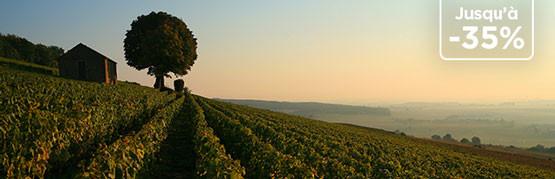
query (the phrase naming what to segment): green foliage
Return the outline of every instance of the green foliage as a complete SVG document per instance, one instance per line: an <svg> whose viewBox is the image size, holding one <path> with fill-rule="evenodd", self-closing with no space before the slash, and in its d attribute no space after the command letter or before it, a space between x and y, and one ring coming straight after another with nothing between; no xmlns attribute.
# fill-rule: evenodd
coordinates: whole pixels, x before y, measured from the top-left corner
<svg viewBox="0 0 555 179"><path fill-rule="evenodd" d="M462 138L460 142L464 144L471 144L471 141L466 138L463 138L463 140Z"/></svg>
<svg viewBox="0 0 555 179"><path fill-rule="evenodd" d="M472 144L477 145L481 145L481 141L479 137L474 136L474 138L473 136L471 140Z"/></svg>
<svg viewBox="0 0 555 179"><path fill-rule="evenodd" d="M553 178L555 173L536 168L469 154L461 153L446 147L431 145L403 136L383 131L327 123L279 113L200 98L209 121L234 121L235 126L248 129L260 141L264 141L266 145L272 146L280 153L291 156L300 161L302 165L309 166L316 177L335 178ZM226 131L236 127L229 125L222 128L217 123L212 126L221 137L226 147L231 153L245 151L246 147L233 149L233 143L228 145L223 136L228 135ZM243 163L243 158L241 161L247 169L247 176L251 176L248 163ZM237 133L231 133L237 138L243 138ZM264 160L273 162L272 158L267 156ZM252 141L250 145L262 145ZM210 119L214 115L218 120ZM237 143L247 143L242 141Z"/></svg>
<svg viewBox="0 0 555 179"><path fill-rule="evenodd" d="M452 142L456 142L458 141L454 138L453 137L451 134L447 134L443 136L442 140Z"/></svg>
<svg viewBox="0 0 555 179"><path fill-rule="evenodd" d="M124 43L125 55L127 64L139 70L148 69L148 73L157 77L167 76L167 73L171 72L178 76L187 74L197 57L196 51L197 47L196 39L185 23L180 19L164 12L152 12L147 15L142 15L132 22L131 29L127 31Z"/></svg>
<svg viewBox="0 0 555 179"><path fill-rule="evenodd" d="M226 153L224 146L220 142L218 137L214 134L213 129L209 127L205 119L204 113L201 107L196 102L192 95L187 94L187 103L184 108L187 111L191 114L189 120L192 120L192 125L194 129L193 141L195 146L196 160L196 175L201 178L242 178L246 170L240 165L239 161L233 160L230 155Z"/></svg>
<svg viewBox="0 0 555 179"><path fill-rule="evenodd" d="M337 152L333 153L328 152L333 149L326 145L326 141L321 141L320 136L305 132L305 130L294 126L283 126L263 118L260 115L238 112L242 110L228 106L221 106L211 102L212 106L223 112L227 115L239 120L246 126L250 128L262 139L269 142L279 150L285 154L291 155L303 161L306 165L310 166L314 176L319 178L323 177L340 178L351 177L356 176L362 178L371 176L364 176L372 167L369 165L359 165L359 167L366 170L356 173L355 168L346 165L343 163L356 163L356 160L371 160L368 158L356 158L346 153ZM347 146L336 146L335 150L345 151L349 150ZM329 145L336 145L332 141ZM319 138L315 140L309 137Z"/></svg>
<svg viewBox="0 0 555 179"><path fill-rule="evenodd" d="M240 159L241 163L246 169L246 178L311 178L315 177L312 171L301 162L293 156L283 154L271 145L261 140L253 132L250 128L244 126L238 121L229 117L213 108L204 101L206 100L201 100L201 106L203 106L204 112L208 123L215 129L217 134L221 138L223 143L234 158Z"/></svg>
<svg viewBox="0 0 555 179"><path fill-rule="evenodd" d="M158 152L160 148L160 144L167 138L167 129L171 121L181 108L183 102L183 98L181 98L166 107L161 109L150 121L143 125L141 130L136 133L121 138L109 145L103 145L96 154L92 161L82 168L80 173L80 177L119 178L135 178L147 163L153 159L154 154Z"/></svg>
<svg viewBox="0 0 555 179"><path fill-rule="evenodd" d="M65 52L62 48L54 46L47 46L40 44L34 44L26 39L13 35L4 35L0 34L0 57L3 57L15 59L42 65L52 67L57 67L58 63L57 59Z"/></svg>
<svg viewBox="0 0 555 179"><path fill-rule="evenodd" d="M69 80L48 76L2 68L0 74L0 115L0 177L37 177L54 176L70 173L79 161L91 155L100 146L111 143L121 135L123 135L144 123L156 111L175 97L157 92L151 89L128 84L105 86L100 84Z"/></svg>
<svg viewBox="0 0 555 179"><path fill-rule="evenodd" d="M177 120L187 121L191 130L192 141L182 141L194 147L194 156L196 178L278 178L555 178L554 172L485 157L468 154L440 145L433 145L408 137L384 131L327 123L284 114L211 100L186 93L184 99L128 83L106 86L99 84L64 79L19 71L0 67L0 138L0 178L65 178L74 177L107 178L136 178L151 173L152 165L168 138L183 133L169 133L170 125L175 125ZM184 138L175 137L174 145ZM537 149L548 149L539 145Z"/></svg>
<svg viewBox="0 0 555 179"><path fill-rule="evenodd" d="M539 144L535 146L528 149L527 150L535 152L546 153L548 153L555 154L555 147L546 147L542 145Z"/></svg>
<svg viewBox="0 0 555 179"><path fill-rule="evenodd" d="M46 66L36 64L19 60L10 59L6 58L0 57L0 66L7 67L13 69L17 69L31 72L40 73L48 75L58 75L59 73L58 69Z"/></svg>

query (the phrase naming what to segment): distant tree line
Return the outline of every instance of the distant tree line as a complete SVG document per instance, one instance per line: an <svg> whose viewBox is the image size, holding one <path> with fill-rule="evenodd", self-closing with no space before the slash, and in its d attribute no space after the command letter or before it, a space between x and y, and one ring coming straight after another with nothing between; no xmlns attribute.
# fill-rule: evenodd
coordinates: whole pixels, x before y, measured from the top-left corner
<svg viewBox="0 0 555 179"><path fill-rule="evenodd" d="M38 64L53 67L57 67L58 64L57 59L64 53L64 49L56 46L48 46L41 44L35 44L31 42L24 38L14 35L9 34L5 35L0 33L0 57L15 59Z"/></svg>
<svg viewBox="0 0 555 179"><path fill-rule="evenodd" d="M480 138L475 136L470 139L464 138L459 141L454 138L451 134L447 134L443 136L437 135L437 134L430 137L434 140L441 141L455 142L455 143L459 142L465 144L478 146L482 146L481 142ZM528 148L519 148L517 149L532 151L530 152L544 153L551 154L555 154L555 146L551 147L547 147L543 145L539 144L535 146ZM512 146L496 146L489 144L484 144L483 146L490 146L508 148L517 148L517 147L510 145Z"/></svg>
<svg viewBox="0 0 555 179"><path fill-rule="evenodd" d="M535 146L528 149L530 151L544 153L548 153L555 154L555 146L553 147L546 147L543 145L538 144L538 145Z"/></svg>
<svg viewBox="0 0 555 179"><path fill-rule="evenodd" d="M447 134L442 137L439 135L433 135L431 138L434 140L439 140L451 142L459 142L464 144L475 145L481 145L481 141L480 138L475 136L470 139L464 138L459 141L456 139L450 134Z"/></svg>

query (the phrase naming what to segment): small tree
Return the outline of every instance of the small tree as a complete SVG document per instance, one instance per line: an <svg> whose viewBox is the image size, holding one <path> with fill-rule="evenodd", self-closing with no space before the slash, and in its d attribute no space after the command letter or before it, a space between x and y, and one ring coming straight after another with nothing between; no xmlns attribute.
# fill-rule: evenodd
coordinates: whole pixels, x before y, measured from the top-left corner
<svg viewBox="0 0 555 179"><path fill-rule="evenodd" d="M544 152L545 148L545 146L540 144L539 144L535 146L528 149L528 150L538 152Z"/></svg>
<svg viewBox="0 0 555 179"><path fill-rule="evenodd" d="M441 136L440 136L436 134L437 135L433 135L431 138L434 140L441 140L442 139Z"/></svg>
<svg viewBox="0 0 555 179"><path fill-rule="evenodd" d="M471 141L466 138L463 138L460 142L464 144L471 144Z"/></svg>
<svg viewBox="0 0 555 179"><path fill-rule="evenodd" d="M177 79L179 80L175 80L174 83L174 90L177 92L182 93L184 89L184 81L181 79Z"/></svg>
<svg viewBox="0 0 555 179"><path fill-rule="evenodd" d="M447 141L456 142L458 141L454 139L451 134L445 134L447 135L443 136L443 140Z"/></svg>
<svg viewBox="0 0 555 179"><path fill-rule="evenodd" d="M472 144L477 145L481 145L481 141L479 137L473 136L475 137L472 137L471 141L472 139Z"/></svg>
<svg viewBox="0 0 555 179"><path fill-rule="evenodd" d="M196 39L185 23L180 19L164 12L152 12L147 15L142 15L132 22L131 29L127 31L124 43L125 56L127 64L139 70L148 69L148 74L156 77L156 81L154 87L162 90L164 87L164 77L170 77L168 73L172 72L176 76L182 76L187 74L197 57L197 43Z"/></svg>

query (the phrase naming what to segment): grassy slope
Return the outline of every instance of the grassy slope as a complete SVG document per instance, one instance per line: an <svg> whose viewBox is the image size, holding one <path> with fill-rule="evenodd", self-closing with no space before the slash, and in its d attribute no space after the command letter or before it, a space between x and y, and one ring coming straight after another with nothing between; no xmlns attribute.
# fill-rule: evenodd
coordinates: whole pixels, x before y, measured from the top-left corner
<svg viewBox="0 0 555 179"><path fill-rule="evenodd" d="M478 156L492 158L498 160L509 161L517 164L533 166L536 167L551 170L555 170L555 161L549 159L549 157L528 152L524 151L513 151L513 152L495 148L487 147L477 147L470 145L432 140L413 137L407 136L405 139L412 142L435 146L443 148L457 152L465 153ZM370 133L380 132L383 133L387 133L390 135L398 135L394 133L372 128L365 127L348 124L337 124L342 125L359 130L361 129L369 132Z"/></svg>
<svg viewBox="0 0 555 179"><path fill-rule="evenodd" d="M8 104L9 108L0 108L0 162L0 178L68 178L90 176L105 178L109 176L119 178L137 175L141 178L169 177L174 178L193 178L195 174L208 178L227 176L241 178L241 173L239 163L228 157L219 140L208 126L203 126L204 117L197 111L190 109L194 105L181 105L182 98L177 99L173 93L162 93L155 89L125 82L114 85L104 85L97 83L61 78L49 73L45 75L42 70L52 70L42 66L3 58L0 64L0 104ZM57 114L56 118L42 117L31 121L41 124L16 123L23 120L21 116L33 117L26 104L33 105L38 104L41 111ZM33 151L39 137L49 142L41 142L39 147L46 149L47 156ZM129 121L123 127L110 124L117 120L122 122ZM64 130L77 130L87 134L79 135ZM99 126L106 126L113 131L97 130ZM74 125L65 125L61 120L79 123ZM142 105L157 107L146 111ZM138 117L129 114L134 111L141 113ZM52 139L53 133L65 136ZM90 112L82 116L80 109ZM60 105L60 100L72 104ZM11 121L6 121L6 116L13 116ZM72 108L75 104L80 105L79 109ZM91 137L92 134L106 137ZM64 145L56 143L56 141L63 141ZM73 117L78 119L74 120L65 120ZM43 100L44 97L53 100ZM138 107L132 104L142 104ZM176 114L170 117L169 113ZM159 97L161 101L156 101ZM142 101L137 103L132 101ZM20 145L15 143L25 143Z"/></svg>
<svg viewBox="0 0 555 179"><path fill-rule="evenodd" d="M495 160L501 160L510 161L516 163L539 167L553 170L553 163L550 163L543 160L536 160L524 155L515 157L512 157L508 154L491 150L487 151L470 147L441 143L433 141L413 138L411 137L400 136L393 133L381 130L348 125L326 123L308 119L291 116L294 120L298 119L302 121L307 120L311 123L333 128L343 128L340 130L352 131L356 131L356 133L361 133L365 135L383 137L388 139L393 138L400 141L398 142L411 144L411 146L426 146L426 148L434 147L438 148L438 151L447 151L455 153L464 153L467 155L479 156L479 158L491 158ZM4 59L0 59L4 63L19 63ZM263 113L274 113L264 110L259 110ZM26 66L33 67L33 64L21 64ZM48 70L42 67L37 68ZM555 175L555 173L549 172L548 173ZM284 116L289 116L282 114L278 114ZM12 68L12 65L7 67ZM4 68L1 65L0 68ZM54 70L50 68L49 70Z"/></svg>
<svg viewBox="0 0 555 179"><path fill-rule="evenodd" d="M467 145L459 143L452 143L440 141L428 140L426 139L409 137L413 142L424 143L424 144L438 146L451 149L458 152L469 153L475 155L488 157L506 161L548 169L555 169L555 157L552 155L530 152L523 149L516 148L512 149L497 146L491 146L485 145L477 147L471 145ZM300 111L307 106L301 103L280 102L272 101L244 100L216 99L215 100L253 107L256 108L260 108L278 112L285 112L289 114L296 115L306 116L301 114L291 113L298 107ZM358 126L350 124L338 123L341 125L356 128L360 128L368 130L370 132L374 132L378 131L377 129ZM391 135L395 135L395 133L391 133Z"/></svg>
<svg viewBox="0 0 555 179"><path fill-rule="evenodd" d="M160 93L154 89L123 83L115 85L103 85L96 83L65 79L54 76L37 73L34 69L26 70L9 66L0 65L0 106L4 106L0 110L0 152L0 178L14 176L22 177L26 176L59 178L61 174L69 173L79 168L77 164L92 157L99 148L113 143L123 136L139 131L150 118L161 109L164 108L174 100L176 96Z"/></svg>
<svg viewBox="0 0 555 179"><path fill-rule="evenodd" d="M58 75L59 73L57 68L54 68L46 66L36 64L27 62L20 60L11 59L2 57L0 57L0 66L8 67L12 69L16 69L33 72L46 74L53 75Z"/></svg>
<svg viewBox="0 0 555 179"><path fill-rule="evenodd" d="M438 172L445 172L439 176L445 175L456 176L466 172L472 172L471 176L502 176L509 175L514 176L540 177L555 177L553 165L544 163L549 161L530 157L525 155L520 155L516 156L509 154L491 150L481 150L466 146L452 145L395 134L387 131L350 125L335 124L313 120L297 116L293 116L266 110L262 110L238 105L222 103L223 108L233 108L237 111L242 111L246 114L250 114L266 116L273 116L271 120L282 121L283 125L291 127L299 127L309 134L316 134L316 138L327 138L326 140L333 140L330 136L342 135L347 137L332 142L344 143L350 146L345 149L358 151L369 149L365 147L359 148L349 144L377 145L382 147L372 148L370 150L381 151L386 155L384 159L398 161L403 169L417 172L424 172L420 169L428 170L432 167L442 167L444 171L435 169ZM422 167L415 163L427 163L426 167ZM453 166L447 168L445 164ZM377 155L378 159L384 157ZM327 132L321 133L322 130ZM373 156L374 160L377 156Z"/></svg>

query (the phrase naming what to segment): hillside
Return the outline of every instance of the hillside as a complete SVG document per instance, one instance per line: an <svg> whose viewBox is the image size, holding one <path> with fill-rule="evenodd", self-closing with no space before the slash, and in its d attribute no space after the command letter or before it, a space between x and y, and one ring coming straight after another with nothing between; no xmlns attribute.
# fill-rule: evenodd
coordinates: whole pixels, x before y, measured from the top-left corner
<svg viewBox="0 0 555 179"><path fill-rule="evenodd" d="M22 177L41 178L93 177L98 178L122 178L151 177L186 178L196 177L205 178L344 178L348 177L365 178L447 178L451 177L476 178L555 178L555 171L459 151L450 146L440 145L384 131L323 122L302 117L228 103L188 94L180 98L170 93L162 93L150 88L123 83L111 86L94 83L71 80L13 69L0 65L0 133L0 178Z"/></svg>
<svg viewBox="0 0 555 179"><path fill-rule="evenodd" d="M46 74L51 75L55 75L59 74L58 69L56 68L40 65L20 60L16 60L2 57L0 57L0 67L8 68L13 69L18 69L33 72Z"/></svg>
<svg viewBox="0 0 555 179"><path fill-rule="evenodd" d="M317 116L334 114L337 115L358 115L381 116L390 116L390 111L386 108L375 107L357 106L347 105L333 104L310 102L281 102L275 101L253 100L224 99L215 99L217 100L237 104L243 105L280 112L307 117L312 117Z"/></svg>

